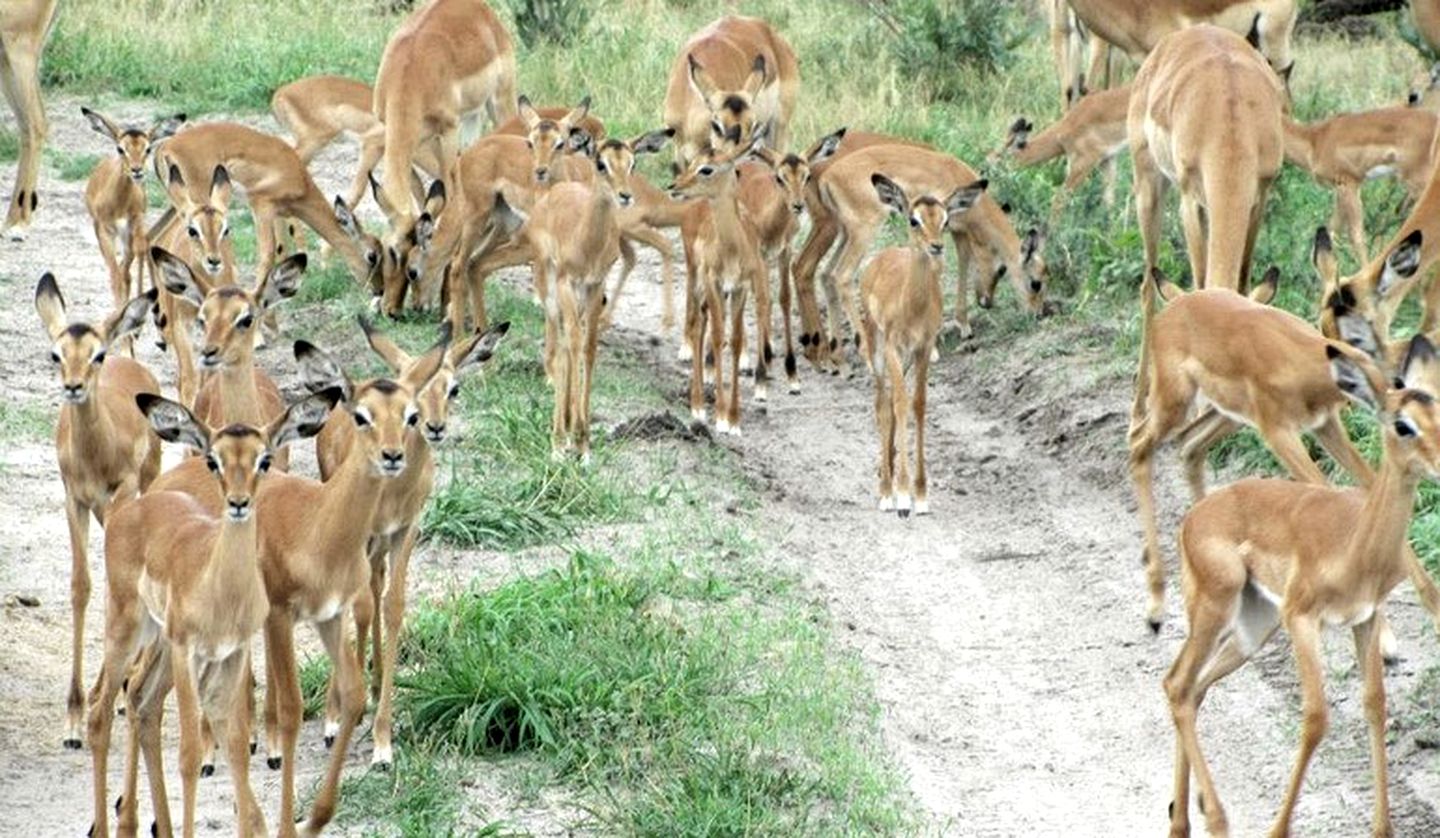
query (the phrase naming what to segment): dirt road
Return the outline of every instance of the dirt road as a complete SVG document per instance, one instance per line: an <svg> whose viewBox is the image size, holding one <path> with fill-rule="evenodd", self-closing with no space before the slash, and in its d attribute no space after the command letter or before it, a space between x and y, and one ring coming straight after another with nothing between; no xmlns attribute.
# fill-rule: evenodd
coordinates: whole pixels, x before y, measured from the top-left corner
<svg viewBox="0 0 1440 838"><path fill-rule="evenodd" d="M1054 319L1014 346L989 345L972 355L947 356L933 373L929 443L933 515L905 520L875 510L869 381L822 378L805 369L803 395L774 394L763 415L747 397L743 438L723 440L765 488L764 525L775 533L774 561L801 571L832 615L838 641L860 654L873 676L887 740L935 832L959 835L1161 835L1170 798L1173 734L1159 683L1182 638L1183 622L1173 617L1157 640L1144 627L1138 532L1122 467L1126 382L1095 371L1104 357L1052 332L1080 335L1082 326ZM58 748L68 636L68 559L59 483L48 438L7 443L0 461L0 595L36 595L40 607L6 605L0 615L0 834L82 834L88 822L88 755ZM106 280L79 201L83 186L45 174L38 226L26 244L0 243L0 369L9 402L51 417L57 403L30 297L40 271L54 269L74 310L95 316L107 302ZM1214 689L1202 715L1201 732L1237 836L1261 833L1277 807L1295 747L1298 718L1292 666L1282 639L1263 658ZM1333 728L1313 765L1296 824L1300 835L1349 835L1367 832L1372 793L1349 638L1335 634L1327 643ZM1390 751L1397 835L1440 835L1440 783L1434 754L1415 745L1413 690L1417 674L1440 657L1408 586L1390 606L1406 658L1387 681L1398 728ZM607 339L651 347L652 363L679 388L684 374L668 341L655 345L659 320L655 259L647 253ZM71 101L51 106L56 146L100 151ZM229 832L229 793L223 770L202 792L202 822L208 834ZM319 161L318 178L327 190L343 186L350 153L339 149ZM1183 495L1172 474L1161 487L1167 525L1174 527ZM306 730L301 763L314 772L323 762L317 733ZM99 661L99 597L90 608L89 661ZM256 772L262 802L275 799L274 774ZM1034 367L1043 340L1072 347ZM356 772L368 762L367 743L350 760ZM92 565L99 574L99 532L92 537ZM1171 615L1180 612L1172 581Z"/></svg>

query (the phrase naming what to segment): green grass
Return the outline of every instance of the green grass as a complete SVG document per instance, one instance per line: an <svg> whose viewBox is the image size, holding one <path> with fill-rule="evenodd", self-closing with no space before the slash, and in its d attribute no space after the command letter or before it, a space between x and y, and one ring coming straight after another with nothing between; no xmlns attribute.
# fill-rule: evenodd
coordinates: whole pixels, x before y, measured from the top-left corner
<svg viewBox="0 0 1440 838"><path fill-rule="evenodd" d="M19 153L19 138L15 133L4 126L0 126L0 162L12 162L18 159Z"/></svg>
<svg viewBox="0 0 1440 838"><path fill-rule="evenodd" d="M51 410L42 405L29 402L6 401L0 403L0 442L29 441L38 441L47 439L54 434L55 418Z"/></svg>
<svg viewBox="0 0 1440 838"><path fill-rule="evenodd" d="M74 153L61 149L47 149L46 153L60 178L65 181L70 182L87 180L92 172L102 159L100 155L89 153Z"/></svg>

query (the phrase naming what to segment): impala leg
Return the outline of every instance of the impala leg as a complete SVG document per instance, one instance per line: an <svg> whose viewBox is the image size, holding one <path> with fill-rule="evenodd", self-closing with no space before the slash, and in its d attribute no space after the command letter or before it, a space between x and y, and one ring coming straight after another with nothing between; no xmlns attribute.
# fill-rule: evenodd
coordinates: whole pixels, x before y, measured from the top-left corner
<svg viewBox="0 0 1440 838"><path fill-rule="evenodd" d="M605 310L600 295L604 282L596 289L587 289L586 310L581 312L583 332L582 349L583 376L578 394L579 432L579 448L583 463L589 459L591 407L591 395L593 387L593 373L598 351L598 340L601 329L601 319Z"/></svg>
<svg viewBox="0 0 1440 838"><path fill-rule="evenodd" d="M202 756L200 734L201 709L195 676L191 669L192 653L187 644L172 642L170 658L173 684L176 693L180 734L179 769L183 791L182 830L187 838L194 835L197 792Z"/></svg>
<svg viewBox="0 0 1440 838"><path fill-rule="evenodd" d="M1309 763L1328 726L1328 711L1324 694L1319 628L1311 616L1286 614L1285 625L1292 642L1301 687L1303 715L1301 741L1292 774L1282 806L1270 834L1272 838L1285 838L1290 835L1290 824Z"/></svg>
<svg viewBox="0 0 1440 838"><path fill-rule="evenodd" d="M1374 619L1353 627L1353 636L1358 662L1364 674L1364 705L1370 743L1370 753L1374 777L1375 797L1372 836L1383 838L1393 835L1388 794L1388 771L1385 736L1387 708L1383 677L1382 640Z"/></svg>
<svg viewBox="0 0 1440 838"><path fill-rule="evenodd" d="M264 648L266 661L266 684L263 707L267 757L267 767L271 770L280 769L283 759L283 748L280 735L278 697L278 685L274 674L277 668L273 658L270 637L267 630Z"/></svg>
<svg viewBox="0 0 1440 838"><path fill-rule="evenodd" d="M112 294L112 304L119 309L129 298L129 285L128 276L123 272L116 254L115 238L118 234L117 228L111 224L102 224L96 220L93 228L101 254L109 275Z"/></svg>
<svg viewBox="0 0 1440 838"><path fill-rule="evenodd" d="M797 395L800 391L797 359L794 347L792 306L794 289L792 285L791 264L791 249L788 242L781 251L778 260L777 270L779 279L779 293L783 335L785 346L784 366L787 379L788 392Z"/></svg>
<svg viewBox="0 0 1440 838"><path fill-rule="evenodd" d="M36 192L42 147L48 133L48 126L40 93L39 72L39 58L44 42L26 36L22 41L6 44L0 56L0 83L17 121L20 149L15 191L10 202L4 226L12 239L23 239L39 202Z"/></svg>
<svg viewBox="0 0 1440 838"><path fill-rule="evenodd" d="M384 150L384 139L383 126L377 126L377 130L361 138L359 164L346 199L347 206L355 209L364 198L370 175L383 156Z"/></svg>
<svg viewBox="0 0 1440 838"><path fill-rule="evenodd" d="M1191 190L1182 188L1180 199L1181 214L1189 262L1191 269L1193 287L1197 289L1210 287L1206 271L1207 225L1203 208L1198 198Z"/></svg>
<svg viewBox="0 0 1440 838"><path fill-rule="evenodd" d="M1375 476L1369 464L1355 447L1346 433L1338 410L1330 414L1320 426L1315 429L1314 433L1324 450L1362 486L1369 486Z"/></svg>
<svg viewBox="0 0 1440 838"><path fill-rule="evenodd" d="M1217 411L1208 410L1180 432L1181 455L1191 492L1192 503L1198 503L1206 494L1205 474L1206 458L1209 451L1214 445L1239 429L1240 425Z"/></svg>
<svg viewBox="0 0 1440 838"><path fill-rule="evenodd" d="M1367 244L1364 227L1364 215L1360 192L1360 183L1342 183L1337 186L1335 197L1335 219L1337 229L1344 231L1349 238L1356 258L1361 265L1369 261Z"/></svg>
<svg viewBox="0 0 1440 838"><path fill-rule="evenodd" d="M1153 632L1158 632L1163 619L1164 609L1164 569L1158 534L1153 483L1153 456L1158 446L1171 436L1184 417L1185 412L1193 397L1193 392L1179 389L1178 383L1156 380L1148 389L1147 408L1137 405L1138 415L1133 416L1129 432L1129 465L1145 540L1141 557L1146 569L1149 594L1147 620ZM1142 368L1141 378L1151 374Z"/></svg>
<svg viewBox="0 0 1440 838"><path fill-rule="evenodd" d="M728 432L729 415L728 394L724 387L721 359L724 346L724 337L727 310L716 282L707 283L707 323L710 333L710 345L708 351L707 366L713 370L713 378L715 399L716 431L722 433Z"/></svg>
<svg viewBox="0 0 1440 838"><path fill-rule="evenodd" d="M281 790L281 805L277 827L282 838L292 838L297 834L295 826L295 794L294 779L296 742L301 721L302 701L294 649L293 620L285 610L272 608L266 620L265 635L267 654L267 702L273 692L279 743L279 767L282 771ZM271 756L270 762L273 769L277 758Z"/></svg>
<svg viewBox="0 0 1440 838"><path fill-rule="evenodd" d="M253 793L249 778L249 702L247 692L249 650L247 646L238 653L221 662L213 664L206 676L202 698L206 717L210 720L218 738L225 742L227 762L230 768L237 809L238 832L241 836L266 835L264 818Z"/></svg>
<svg viewBox="0 0 1440 838"><path fill-rule="evenodd" d="M84 633L85 616L91 591L91 582L87 557L90 510L77 499L69 497L66 504L67 524L71 543L72 563L71 585L72 641L71 674L67 699L67 723L63 743L66 748L78 750L81 746L81 731L86 711L86 696L82 686L83 674ZM116 680L125 678L122 672Z"/></svg>
<svg viewBox="0 0 1440 838"><path fill-rule="evenodd" d="M973 330L968 316L969 308L968 290L967 285L973 256L972 245L968 237L959 231L952 231L951 237L956 253L956 292L954 317L959 330L959 337L963 340L967 340L973 336Z"/></svg>
<svg viewBox="0 0 1440 838"><path fill-rule="evenodd" d="M754 397L757 402L764 402L768 400L769 368L774 356L771 343L771 332L773 320L773 314L769 283L768 267L763 260L758 260L752 267L750 284L755 298L755 315L757 330L757 337L755 349L754 382ZM741 315L742 338L743 340L743 311ZM859 321L856 319L857 333Z"/></svg>
<svg viewBox="0 0 1440 838"><path fill-rule="evenodd" d="M874 407L880 444L877 468L879 480L879 507L881 511L892 511L895 507L893 468L894 464L894 401L888 389L893 386L885 360L883 347L873 343L875 357L872 362L875 385L875 396Z"/></svg>
<svg viewBox="0 0 1440 838"><path fill-rule="evenodd" d="M692 420L704 423L706 416L706 410L704 394L704 368L703 364L707 313L703 301L699 298L704 291L696 285L687 295L686 308L686 340L691 348L689 359L691 367L690 386L690 401Z"/></svg>
<svg viewBox="0 0 1440 838"><path fill-rule="evenodd" d="M821 328L821 320L815 286L816 273L822 259L834 243L838 233L838 225L828 215L821 217L811 211L811 230L791 268L799 305L801 332L800 342L803 354L813 363L819 364L821 343L824 338Z"/></svg>
<svg viewBox="0 0 1440 838"><path fill-rule="evenodd" d="M915 380L913 398L913 416L915 424L915 469L913 483L914 511L916 515L928 515L928 484L925 460L925 429L928 382L928 368L930 361L930 349L928 345L923 345L916 354L913 363ZM927 343L933 346L933 340Z"/></svg>
<svg viewBox="0 0 1440 838"><path fill-rule="evenodd" d="M896 462L895 491L895 502L897 514L902 518L908 518L912 510L912 501L908 444L908 423L909 403L904 365L897 348L892 344L886 348L885 357L890 385L894 431L893 456Z"/></svg>
<svg viewBox="0 0 1440 838"><path fill-rule="evenodd" d="M632 242L633 236L628 234L619 240L619 248L621 259L621 269L614 290L608 294L608 302L604 308L600 327L607 330L613 323L613 314L622 290L634 268L637 260L634 244Z"/></svg>
<svg viewBox="0 0 1440 838"><path fill-rule="evenodd" d="M1196 720L1203 691L1199 683L1203 670L1215 654L1216 643L1239 592L1232 590L1210 592L1202 591L1190 605L1190 632L1164 681L1177 736L1177 758L1174 795L1171 806L1171 837L1176 838L1189 834L1189 778L1192 770L1198 786L1210 836L1228 836L1227 820L1198 740Z"/></svg>
<svg viewBox="0 0 1440 838"><path fill-rule="evenodd" d="M353 654L354 650L344 642L344 616L343 612L330 620L316 624L316 629L339 678L342 709L341 725L331 752L325 776L304 831L306 835L318 835L333 816L337 804L339 783L345 760L354 730L364 710L365 700L363 681ZM292 768L287 758L287 772Z"/></svg>
<svg viewBox="0 0 1440 838"><path fill-rule="evenodd" d="M855 298L855 277L877 232L874 225L868 225L861 229L853 231L848 234L840 251L832 262L829 281L837 287L849 329L845 332L848 340L857 332L860 320ZM832 332L830 346L832 352L838 351L837 370L841 367L848 368L848 363L840 360L846 358L845 351L837 343L837 332Z"/></svg>
<svg viewBox="0 0 1440 838"><path fill-rule="evenodd" d="M380 682L378 703L374 718L373 729L374 747L371 765L387 769L393 762L392 729L392 711L395 671L398 648L403 633L408 566L419 529L413 526L388 537L391 574L383 599L384 636L383 647L377 639L376 651L379 664L372 678Z"/></svg>
<svg viewBox="0 0 1440 838"><path fill-rule="evenodd" d="M92 781L94 812L93 834L108 835L109 803L107 799L108 759L114 715L114 703L124 681L139 638L140 603L136 600L127 601L111 596L107 603L105 656L96 686L95 700L90 707L87 722L87 736L92 755Z"/></svg>
<svg viewBox="0 0 1440 838"><path fill-rule="evenodd" d="M1133 186L1144 256L1144 270L1141 280L1142 284L1146 283L1158 262L1158 248L1162 233L1164 194L1166 183L1164 176L1159 172L1150 156L1148 145L1142 142L1139 147L1131 149L1134 162ZM1202 277L1196 276L1191 279L1199 286Z"/></svg>
<svg viewBox="0 0 1440 838"><path fill-rule="evenodd" d="M747 289L743 283L739 288L732 293L729 303L731 314L731 361L730 396L728 402L730 413L731 434L740 435L741 409L740 366L746 347L746 338L744 324ZM759 362L757 357L757 372Z"/></svg>
<svg viewBox="0 0 1440 838"><path fill-rule="evenodd" d="M127 694L129 712L135 719L134 733L140 751L144 756L154 815L153 834L162 838L169 838L173 833L163 761L163 746L162 735L165 700L173 686L169 643L162 640L151 646L130 679L131 688ZM138 802L135 783L128 777L120 823L131 825L129 834L133 836L137 821L135 807Z"/></svg>

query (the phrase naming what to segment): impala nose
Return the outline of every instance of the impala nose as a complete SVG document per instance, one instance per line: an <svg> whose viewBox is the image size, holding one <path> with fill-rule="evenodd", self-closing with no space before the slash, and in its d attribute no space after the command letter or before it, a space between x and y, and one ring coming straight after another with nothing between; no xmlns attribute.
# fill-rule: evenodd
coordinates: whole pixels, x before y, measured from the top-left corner
<svg viewBox="0 0 1440 838"><path fill-rule="evenodd" d="M202 351L201 362L203 366L210 367L218 366L219 362L219 348L214 346L206 346Z"/></svg>
<svg viewBox="0 0 1440 838"><path fill-rule="evenodd" d="M210 273L215 274L220 271L222 264L222 260L217 257L207 257L205 261L207 269Z"/></svg>
<svg viewBox="0 0 1440 838"><path fill-rule="evenodd" d="M633 201L633 195L628 192L622 192L617 195L621 207L628 207L632 205Z"/></svg>
<svg viewBox="0 0 1440 838"><path fill-rule="evenodd" d="M239 521L246 521L250 515L251 503L250 498L227 498L228 515L232 520Z"/></svg>
<svg viewBox="0 0 1440 838"><path fill-rule="evenodd" d="M805 207L804 202L792 202L791 207L792 213L797 216L803 214Z"/></svg>
<svg viewBox="0 0 1440 838"><path fill-rule="evenodd" d="M443 441L446 433L446 427L445 423L438 423L426 422L425 425L426 436L430 441L435 442Z"/></svg>
<svg viewBox="0 0 1440 838"><path fill-rule="evenodd" d="M66 399L70 401L79 401L83 393L83 384L79 383L65 383L63 386L63 394Z"/></svg>
<svg viewBox="0 0 1440 838"><path fill-rule="evenodd" d="M389 474L397 474L403 470L404 466L404 453L403 449L383 449L381 452L382 470Z"/></svg>
<svg viewBox="0 0 1440 838"><path fill-rule="evenodd" d="M537 182L544 183L548 180L548 167L540 167L535 169L535 178Z"/></svg>
<svg viewBox="0 0 1440 838"><path fill-rule="evenodd" d="M941 256L944 252L944 247L943 243L934 243L929 245L928 250L932 256Z"/></svg>

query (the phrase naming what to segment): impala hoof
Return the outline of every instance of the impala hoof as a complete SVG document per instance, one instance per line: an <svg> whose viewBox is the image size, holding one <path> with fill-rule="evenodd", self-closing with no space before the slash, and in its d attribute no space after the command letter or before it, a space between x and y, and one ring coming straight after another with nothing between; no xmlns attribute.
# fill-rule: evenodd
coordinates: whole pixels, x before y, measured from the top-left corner
<svg viewBox="0 0 1440 838"><path fill-rule="evenodd" d="M931 514L927 499L915 499L913 509L914 514L918 516Z"/></svg>
<svg viewBox="0 0 1440 838"><path fill-rule="evenodd" d="M201 778L208 778L213 776L215 772L215 766L212 764L203 764L200 769L199 773Z"/></svg>
<svg viewBox="0 0 1440 838"><path fill-rule="evenodd" d="M730 432L730 424L727 419L717 418L715 425L715 429L718 434L726 434Z"/></svg>
<svg viewBox="0 0 1440 838"><path fill-rule="evenodd" d="M389 772L393 766L393 755L391 747L376 747L372 755L371 768L378 771Z"/></svg>
<svg viewBox="0 0 1440 838"><path fill-rule="evenodd" d="M327 749L329 749L333 747L335 740L335 736L331 734L328 734L323 737L324 744Z"/></svg>
<svg viewBox="0 0 1440 838"><path fill-rule="evenodd" d="M258 743L252 741L249 745L249 752L252 756L256 754L258 747Z"/></svg>
<svg viewBox="0 0 1440 838"><path fill-rule="evenodd" d="M895 508L894 500L892 496L882 496L879 501L879 510L884 512L893 511Z"/></svg>
<svg viewBox="0 0 1440 838"><path fill-rule="evenodd" d="M122 807L124 799L124 794L118 796L115 803L113 808L115 813L118 815Z"/></svg>
<svg viewBox="0 0 1440 838"><path fill-rule="evenodd" d="M788 383L788 393L792 395L798 395L801 391L800 381L791 379Z"/></svg>
<svg viewBox="0 0 1440 838"><path fill-rule="evenodd" d="M272 757L268 757L266 761L267 767L271 770L278 770L282 767L283 758L279 756L274 756Z"/></svg>
<svg viewBox="0 0 1440 838"><path fill-rule="evenodd" d="M1152 616L1147 618L1147 624L1152 634L1158 636L1164 621L1161 618Z"/></svg>
<svg viewBox="0 0 1440 838"><path fill-rule="evenodd" d="M152 838L158 838L158 822L153 820L152 821L150 832Z"/></svg>
<svg viewBox="0 0 1440 838"><path fill-rule="evenodd" d="M63 747L70 750L80 750L82 747L82 742L78 737L68 736L63 741Z"/></svg>

